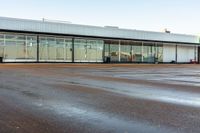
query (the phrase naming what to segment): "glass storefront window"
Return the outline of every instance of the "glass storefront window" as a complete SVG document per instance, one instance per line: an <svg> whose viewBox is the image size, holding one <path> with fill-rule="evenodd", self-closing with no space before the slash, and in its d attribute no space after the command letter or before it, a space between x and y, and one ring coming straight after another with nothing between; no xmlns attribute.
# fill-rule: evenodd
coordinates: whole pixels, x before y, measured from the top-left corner
<svg viewBox="0 0 200 133"><path fill-rule="evenodd" d="M151 63L155 62L155 54L154 43L151 43L145 42L143 46L143 62Z"/></svg>
<svg viewBox="0 0 200 133"><path fill-rule="evenodd" d="M145 62L149 63L158 62L163 62L163 43L155 42L148 42L125 40L103 40L99 39L79 38L74 38L74 61L77 62L137 62ZM8 33L0 33L0 57L2 57L7 61L37 61L37 35L28 34ZM39 35L39 61L66 62L72 62L72 51L73 53L72 44L72 38L60 36Z"/></svg>
<svg viewBox="0 0 200 133"><path fill-rule="evenodd" d="M109 61L106 59L110 58L108 59L112 62L142 62L142 42L126 41L120 41L120 42L116 40L106 40L105 43L105 50L104 56L105 54L104 60L105 62ZM120 49L119 46L119 42L120 44ZM120 60L119 58L120 56Z"/></svg>
<svg viewBox="0 0 200 133"><path fill-rule="evenodd" d="M130 45L130 41L121 41L120 50L120 62L132 62L133 58L132 57L132 46Z"/></svg>
<svg viewBox="0 0 200 133"><path fill-rule="evenodd" d="M48 58L48 45L46 37L40 37L39 42L39 55L40 61L45 61L46 60L47 62Z"/></svg>
<svg viewBox="0 0 200 133"><path fill-rule="evenodd" d="M122 41L121 44L120 52L121 56L120 55L121 60L119 61L124 62L141 62L142 60L142 47L141 43L142 44L141 42L127 41Z"/></svg>
<svg viewBox="0 0 200 133"><path fill-rule="evenodd" d="M37 58L37 37L35 36L26 36L27 51L26 52L26 58L32 61L35 61Z"/></svg>
<svg viewBox="0 0 200 133"><path fill-rule="evenodd" d="M16 61L36 61L36 56L37 50L36 46L37 42L36 36L31 36L31 42L29 41L30 37L28 35L18 34L4 34L5 38L4 43L5 43L3 52L3 56L5 60ZM35 46L35 48L32 47ZM34 42L36 43L33 43ZM33 45L30 45L31 44Z"/></svg>
<svg viewBox="0 0 200 133"><path fill-rule="evenodd" d="M97 62L103 62L103 57L104 53L103 55L104 47L104 41L100 40L96 41L96 51L97 49L96 54L96 58Z"/></svg>
<svg viewBox="0 0 200 133"><path fill-rule="evenodd" d="M65 56L64 58L65 54L65 40L62 38L57 38L56 41L56 59L59 60L65 60Z"/></svg>
<svg viewBox="0 0 200 133"><path fill-rule="evenodd" d="M142 62L142 42L134 42L130 43L132 44L132 57L133 55L132 60L134 62Z"/></svg>
<svg viewBox="0 0 200 133"><path fill-rule="evenodd" d="M103 48L104 42L101 40L84 39L75 39L74 45L75 61L76 62L102 62L103 60Z"/></svg>
<svg viewBox="0 0 200 133"><path fill-rule="evenodd" d="M155 54L156 54L155 58L156 56L156 61L159 62L163 62L163 44L161 43L156 43L155 52L156 50Z"/></svg>
<svg viewBox="0 0 200 133"><path fill-rule="evenodd" d="M85 55L86 53L86 60L89 62L96 62L97 60L97 42L94 40L87 40L85 45L84 46L84 47L86 51Z"/></svg>
<svg viewBox="0 0 200 133"><path fill-rule="evenodd" d="M72 38L65 38L64 43L64 60L68 62L71 62L72 60Z"/></svg>
<svg viewBox="0 0 200 133"><path fill-rule="evenodd" d="M120 55L119 48L120 45L119 44L120 42L119 41L111 40L110 43L110 58L111 62L119 62L119 58L120 56L119 53Z"/></svg>
<svg viewBox="0 0 200 133"><path fill-rule="evenodd" d="M67 62L71 62L72 60L72 39L56 37L49 37L41 36L40 39L40 51L39 49L40 56L40 60L43 61L50 61Z"/></svg>
<svg viewBox="0 0 200 133"><path fill-rule="evenodd" d="M26 59L26 51L27 53L26 46L26 39L24 35L17 35L15 39L16 45L16 59L17 59L21 60Z"/></svg>
<svg viewBox="0 0 200 133"><path fill-rule="evenodd" d="M110 41L106 40L104 40L104 62L108 62L106 63L110 62Z"/></svg>
<svg viewBox="0 0 200 133"><path fill-rule="evenodd" d="M3 41L4 39L4 34L0 34L0 41Z"/></svg>
<svg viewBox="0 0 200 133"><path fill-rule="evenodd" d="M0 34L0 57L3 57L4 55L4 35L2 34Z"/></svg>
<svg viewBox="0 0 200 133"><path fill-rule="evenodd" d="M55 38L51 37L47 37L46 39L46 43L47 45L46 46L47 50L46 48L47 54L47 60L49 61L53 61L54 60L55 62L56 58L56 49L57 47Z"/></svg>
<svg viewBox="0 0 200 133"><path fill-rule="evenodd" d="M14 60L16 59L16 47L17 49L16 44L16 36L14 35L8 35L7 33L5 40L5 46L6 44L5 49L5 56L4 57L5 59Z"/></svg>
<svg viewBox="0 0 200 133"><path fill-rule="evenodd" d="M86 51L88 46L86 44L86 40L82 39L75 39L74 44L74 58L75 62L86 62L86 55L87 51Z"/></svg>

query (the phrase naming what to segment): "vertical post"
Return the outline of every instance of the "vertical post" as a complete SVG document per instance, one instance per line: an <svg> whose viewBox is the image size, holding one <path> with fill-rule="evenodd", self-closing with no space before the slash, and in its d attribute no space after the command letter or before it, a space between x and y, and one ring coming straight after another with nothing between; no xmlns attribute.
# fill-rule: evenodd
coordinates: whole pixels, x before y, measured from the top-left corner
<svg viewBox="0 0 200 133"><path fill-rule="evenodd" d="M58 57L58 48L56 40L56 36L54 39L54 46L53 46L55 49L55 54L56 52L55 56L55 60L58 61L59 60ZM50 52L51 52L51 51L50 50Z"/></svg>
<svg viewBox="0 0 200 133"><path fill-rule="evenodd" d="M142 58L142 62L144 62L144 58L143 53L144 52L143 45L144 45L142 41L142 47L141 52Z"/></svg>
<svg viewBox="0 0 200 133"><path fill-rule="evenodd" d="M111 59L111 45L110 47L111 44L109 42L108 46L109 50L108 51L109 53L108 54Z"/></svg>
<svg viewBox="0 0 200 133"><path fill-rule="evenodd" d="M155 65L157 62L157 43L155 41L154 45L154 49L153 47L154 51L153 56Z"/></svg>
<svg viewBox="0 0 200 133"><path fill-rule="evenodd" d="M63 50L64 53L64 62L66 62L66 39L64 39L64 47L63 45L64 51Z"/></svg>
<svg viewBox="0 0 200 133"><path fill-rule="evenodd" d="M155 44L152 44L151 47L150 51L151 49L151 59L152 57L153 59L154 54L153 56L153 45ZM152 62L152 59L150 61L148 62L155 63L155 56Z"/></svg>
<svg viewBox="0 0 200 133"><path fill-rule="evenodd" d="M121 62L121 40L119 40L119 60L117 61Z"/></svg>
<svg viewBox="0 0 200 133"><path fill-rule="evenodd" d="M27 35L25 35L25 40L26 38L25 43L26 47L25 56L26 60L28 57L28 45L27 47L28 44Z"/></svg>
<svg viewBox="0 0 200 133"><path fill-rule="evenodd" d="M176 43L175 54L175 60L177 64L178 58L178 45Z"/></svg>
<svg viewBox="0 0 200 133"><path fill-rule="evenodd" d="M3 55L3 61L4 59L5 57L6 59L6 54L5 56L6 52L6 35L4 33L4 42Z"/></svg>
<svg viewBox="0 0 200 133"><path fill-rule="evenodd" d="M106 63L110 63L112 59L111 56L111 41L108 45L108 55L109 59L108 57L108 62Z"/></svg>
<svg viewBox="0 0 200 133"><path fill-rule="evenodd" d="M200 65L200 46L197 47L198 51L197 49L198 53L197 54L198 56L198 62Z"/></svg>
<svg viewBox="0 0 200 133"><path fill-rule="evenodd" d="M85 59L84 63L87 59L87 55L88 51L87 46L88 48L88 43L87 45L88 40L86 40L85 51Z"/></svg>
<svg viewBox="0 0 200 133"><path fill-rule="evenodd" d="M131 52L131 62L133 62L133 46L130 42Z"/></svg>
<svg viewBox="0 0 200 133"><path fill-rule="evenodd" d="M195 44L194 49L194 53L195 57L194 58L196 63L197 59L197 46Z"/></svg>
<svg viewBox="0 0 200 133"><path fill-rule="evenodd" d="M75 55L74 57L75 53L74 40L75 40L73 36L72 41L72 61L74 64L75 61L75 57L74 59Z"/></svg>
<svg viewBox="0 0 200 133"><path fill-rule="evenodd" d="M40 46L39 41L39 35L37 35L37 62L39 62L39 44Z"/></svg>
<svg viewBox="0 0 200 133"><path fill-rule="evenodd" d="M46 40L45 44L46 48L46 52L47 56L45 61L48 61L49 59L49 43L47 37L45 37L45 42Z"/></svg>
<svg viewBox="0 0 200 133"><path fill-rule="evenodd" d="M103 56L102 59L103 57L103 62L107 61L106 60L105 57L105 41L103 41L103 49L102 53L103 51L102 56Z"/></svg>

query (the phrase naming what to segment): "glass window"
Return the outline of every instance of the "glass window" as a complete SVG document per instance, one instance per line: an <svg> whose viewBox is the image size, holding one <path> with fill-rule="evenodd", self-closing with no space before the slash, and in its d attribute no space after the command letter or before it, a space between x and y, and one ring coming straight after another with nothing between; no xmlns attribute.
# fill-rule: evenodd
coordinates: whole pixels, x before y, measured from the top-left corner
<svg viewBox="0 0 200 133"><path fill-rule="evenodd" d="M68 62L72 62L72 38L65 38L64 43L65 50L64 51L64 60Z"/></svg>
<svg viewBox="0 0 200 133"><path fill-rule="evenodd" d="M15 36L16 48L16 58L14 59L18 59L21 60L26 59L26 53L27 55L26 51L27 53L26 48L26 37L23 35L17 35Z"/></svg>
<svg viewBox="0 0 200 133"><path fill-rule="evenodd" d="M26 58L30 60L34 60L34 62L37 58L37 37L35 36L27 36L26 39L27 49L26 54Z"/></svg>
<svg viewBox="0 0 200 133"><path fill-rule="evenodd" d="M96 51L97 49L96 54L96 58L97 62L103 62L103 55L104 45L104 41L103 40L100 40L96 41Z"/></svg>
<svg viewBox="0 0 200 133"><path fill-rule="evenodd" d="M145 42L143 46L143 62L146 62L151 63L155 62L155 54L154 43L146 42Z"/></svg>
<svg viewBox="0 0 200 133"><path fill-rule="evenodd" d="M119 62L119 57L120 59L120 62L142 62L142 44L141 42L127 41L123 41L123 40L119 42L119 41L115 40L105 40L105 46L104 44L105 51L104 56L104 61L107 62L111 61L112 62ZM119 48L119 44L120 42L120 49ZM119 53L119 49L120 51ZM120 57L119 56L120 53Z"/></svg>
<svg viewBox="0 0 200 133"><path fill-rule="evenodd" d="M48 60L48 45L47 38L45 37L40 37L39 40L39 55L40 61L43 61Z"/></svg>
<svg viewBox="0 0 200 133"><path fill-rule="evenodd" d="M2 34L0 34L0 46L3 46L4 44L4 35Z"/></svg>
<svg viewBox="0 0 200 133"><path fill-rule="evenodd" d="M159 62L163 62L163 44L161 43L156 43L155 51L156 57L156 61Z"/></svg>
<svg viewBox="0 0 200 133"><path fill-rule="evenodd" d="M4 35L2 34L0 34L0 57L3 57L4 55Z"/></svg>
<svg viewBox="0 0 200 133"><path fill-rule="evenodd" d="M41 62L42 61L50 61L67 62L71 62L72 60L72 39L64 38L56 36L52 37L49 37L41 36L39 42L40 40L40 48L39 52Z"/></svg>
<svg viewBox="0 0 200 133"><path fill-rule="evenodd" d="M37 38L36 36L32 36L27 34L5 34L5 40L4 53L4 57L7 61L11 60L12 61L36 61L37 55L36 56L37 50Z"/></svg>
<svg viewBox="0 0 200 133"><path fill-rule="evenodd" d="M0 41L3 42L4 40L4 34L0 34ZM1 45L1 44L0 43L0 45Z"/></svg>
<svg viewBox="0 0 200 133"><path fill-rule="evenodd" d="M56 60L64 60L65 59L64 55L65 45L65 39L61 38L56 38Z"/></svg>
<svg viewBox="0 0 200 133"><path fill-rule="evenodd" d="M132 61L135 62L142 62L142 42L132 42Z"/></svg>
<svg viewBox="0 0 200 133"><path fill-rule="evenodd" d="M74 58L76 62L86 62L86 54L87 50L86 52L88 46L86 44L86 40L82 39L75 39L74 44Z"/></svg>
<svg viewBox="0 0 200 133"><path fill-rule="evenodd" d="M16 50L17 48L16 43L17 45L16 38L17 38L16 35L6 34L5 41L5 46L6 44L5 49L5 54L4 58L10 60L15 60L16 58L16 54L17 54Z"/></svg>
<svg viewBox="0 0 200 133"><path fill-rule="evenodd" d="M102 40L98 40L82 39L75 39L75 43L74 45L75 49L74 53L75 51L75 61L78 62L102 62L103 60L103 48L104 42Z"/></svg>
<svg viewBox="0 0 200 133"><path fill-rule="evenodd" d="M57 49L56 38L54 37L49 37L41 36L39 40L40 44L40 48L39 52L41 62L42 61L55 61L56 59L57 53Z"/></svg>
<svg viewBox="0 0 200 133"><path fill-rule="evenodd" d="M71 61L72 59L72 39L60 38L56 38L56 48L55 46L56 50L56 60L61 61Z"/></svg>
<svg viewBox="0 0 200 133"><path fill-rule="evenodd" d="M47 43L46 41L47 45L46 44L47 48L46 46L47 52L47 60L51 61L55 60L54 61L58 58L56 58L57 53L56 49L57 50L56 38L54 37L47 37L46 39Z"/></svg>
<svg viewBox="0 0 200 133"><path fill-rule="evenodd" d="M120 61L123 62L132 62L132 47L130 41L121 41L120 50L120 59L121 57Z"/></svg>
<svg viewBox="0 0 200 133"><path fill-rule="evenodd" d="M119 41L112 41L114 40L110 41L110 58L111 62L119 62Z"/></svg>

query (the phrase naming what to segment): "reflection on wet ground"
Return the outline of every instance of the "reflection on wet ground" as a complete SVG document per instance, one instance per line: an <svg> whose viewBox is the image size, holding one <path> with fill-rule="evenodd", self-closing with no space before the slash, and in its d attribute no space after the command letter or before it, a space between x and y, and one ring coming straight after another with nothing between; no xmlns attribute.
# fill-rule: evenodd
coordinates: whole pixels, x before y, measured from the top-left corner
<svg viewBox="0 0 200 133"><path fill-rule="evenodd" d="M0 107L4 107L0 112L0 132L5 133L9 132L32 133L52 133L57 132L61 133L70 132L101 133L99 132L130 133L134 132L143 133L185 133L192 132L196 133L200 132L200 71L199 65L111 65L79 64L75 65L69 64L40 64L36 65L32 64L19 64L13 65L5 64L0 66ZM15 114L10 110L15 110ZM36 125L32 127L29 125Z"/></svg>

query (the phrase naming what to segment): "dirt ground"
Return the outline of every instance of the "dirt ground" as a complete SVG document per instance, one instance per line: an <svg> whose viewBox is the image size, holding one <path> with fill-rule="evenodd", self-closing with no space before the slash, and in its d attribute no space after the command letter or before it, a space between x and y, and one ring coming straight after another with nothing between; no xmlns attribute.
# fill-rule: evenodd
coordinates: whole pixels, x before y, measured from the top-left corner
<svg viewBox="0 0 200 133"><path fill-rule="evenodd" d="M200 133L200 65L163 65L159 64L155 65L129 64L0 64L0 133Z"/></svg>

